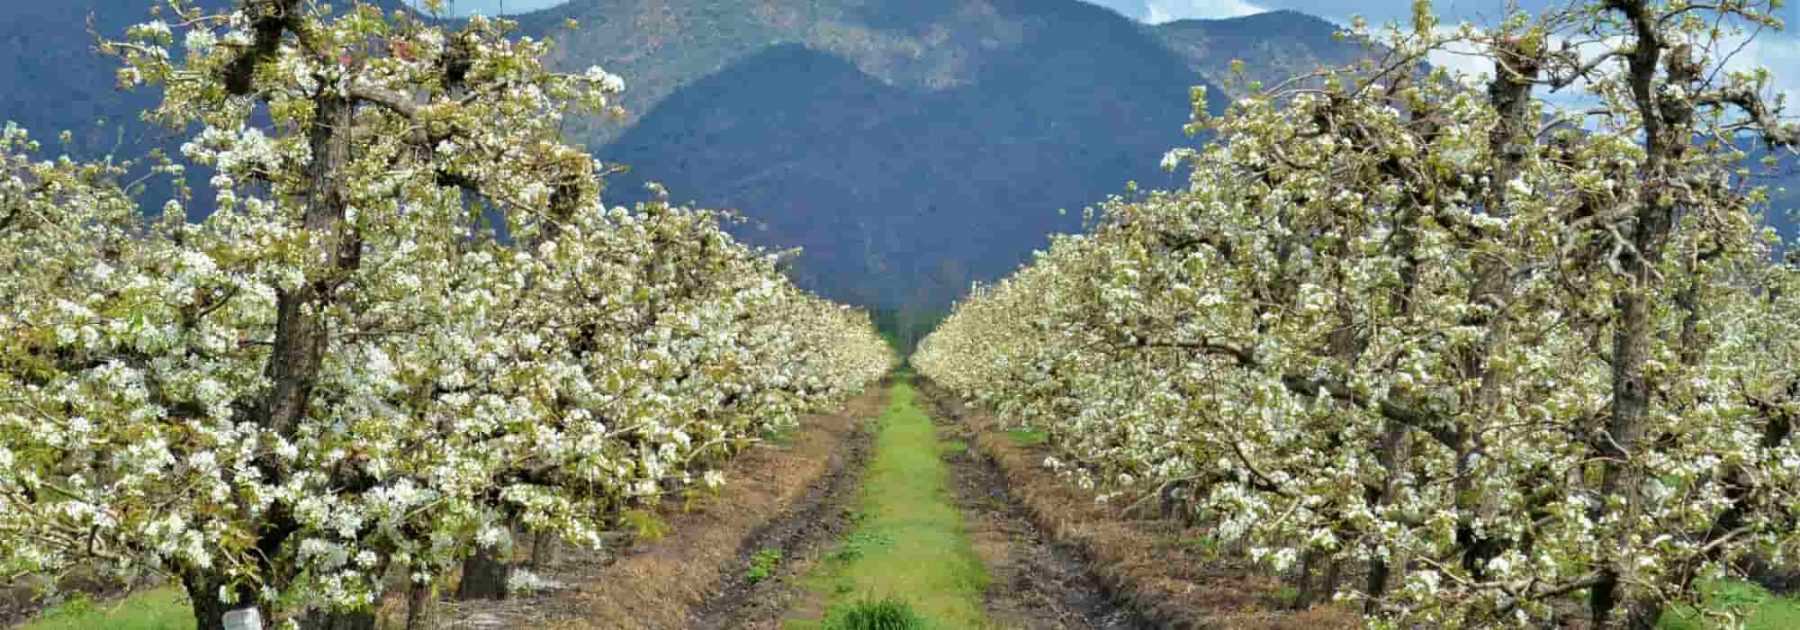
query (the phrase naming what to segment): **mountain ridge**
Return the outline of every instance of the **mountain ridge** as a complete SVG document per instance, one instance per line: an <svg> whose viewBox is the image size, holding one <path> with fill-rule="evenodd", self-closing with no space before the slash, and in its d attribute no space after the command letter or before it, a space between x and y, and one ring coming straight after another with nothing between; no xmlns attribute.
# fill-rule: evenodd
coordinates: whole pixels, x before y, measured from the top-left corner
<svg viewBox="0 0 1800 630"><path fill-rule="evenodd" d="M812 43L786 42L764 48L674 91L616 137L599 137L590 144L598 154L634 169L615 183L614 198L630 198L646 178L661 181L681 199L744 209L763 226L747 236L771 244L796 244L806 250L795 270L802 282L833 297L871 305L943 308L976 280L992 280L1010 271L1047 243L1047 234L1080 230L1079 209L1123 188L1130 179L1157 186L1177 183L1157 166L1166 150L1187 141L1181 130L1190 113L1188 88L1204 80L1133 21L1105 8L1071 0L1031 2L1005 1L926 5L916 13L882 14L881 28L940 38L943 59L983 52L961 65L921 64L914 75ZM1225 102L1215 89L1210 109L1217 111Z"/></svg>
<svg viewBox="0 0 1800 630"><path fill-rule="evenodd" d="M1207 84L1215 113L1227 101L1230 60L1244 57L1247 79L1318 60L1337 61L1357 46L1333 40L1329 22L1295 13L1149 25L1079 0L763 0L725 5L701 0L579 0L516 17L519 35L556 40L555 64L570 71L597 64L626 78L626 121L575 120L565 131L602 159L632 167L608 187L612 204L642 199L646 180L666 183L676 199L742 210L750 219L735 230L752 244L803 249L791 272L802 284L834 298L892 310L907 304L922 322L965 292L971 282L997 279L1028 259L1055 232L1079 231L1081 209L1123 189L1129 180L1156 187L1181 183L1157 166L1166 150L1195 140L1184 136L1190 86ZM13 70L0 78L0 117L17 119L44 139L63 129L76 130L75 152L89 156L175 149L183 136L137 121L135 111L154 103L154 93L113 90L111 62L95 53L85 22L93 14L95 33L114 34L149 15L145 0L72 0L48 6L19 2L0 7L0 52L13 52ZM1297 29L1278 49L1254 44ZM204 192L189 217L205 215Z"/></svg>

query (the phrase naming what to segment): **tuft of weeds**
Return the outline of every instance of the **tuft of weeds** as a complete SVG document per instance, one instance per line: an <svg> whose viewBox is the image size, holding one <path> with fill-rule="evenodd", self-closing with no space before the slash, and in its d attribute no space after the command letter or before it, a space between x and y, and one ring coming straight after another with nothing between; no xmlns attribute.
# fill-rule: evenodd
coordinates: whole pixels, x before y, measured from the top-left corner
<svg viewBox="0 0 1800 630"><path fill-rule="evenodd" d="M1700 609L1690 606L1674 606L1665 611L1656 627L1660 630L1699 630L1705 628L1731 627L1736 625L1747 630L1783 630L1800 627L1800 600L1776 595L1753 583L1731 580L1704 583L1701 587L1704 603Z"/></svg>
<svg viewBox="0 0 1800 630"><path fill-rule="evenodd" d="M797 426L769 427L764 429L759 436L759 441L764 444L779 447L787 447L792 445L799 432Z"/></svg>
<svg viewBox="0 0 1800 630"><path fill-rule="evenodd" d="M910 604L901 599L891 597L879 600L865 600L835 609L826 616L824 630L923 630L928 627L925 619L913 610Z"/></svg>
<svg viewBox="0 0 1800 630"><path fill-rule="evenodd" d="M652 510L627 510L621 513L620 518L622 522L637 540L652 542L658 541L672 531L672 527Z"/></svg>
<svg viewBox="0 0 1800 630"><path fill-rule="evenodd" d="M1204 559L1213 560L1221 557L1223 548L1222 543L1215 537L1207 535L1196 537L1179 540L1180 545L1201 555Z"/></svg>
<svg viewBox="0 0 1800 630"><path fill-rule="evenodd" d="M1293 586L1284 584L1278 587L1272 595L1272 599L1282 608L1292 608L1296 607L1300 599L1300 593L1299 589Z"/></svg>
<svg viewBox="0 0 1800 630"><path fill-rule="evenodd" d="M752 555L750 565L746 575L747 581L752 584L756 584L773 576L776 569L779 565L783 555L781 550L773 548L764 548L759 550Z"/></svg>

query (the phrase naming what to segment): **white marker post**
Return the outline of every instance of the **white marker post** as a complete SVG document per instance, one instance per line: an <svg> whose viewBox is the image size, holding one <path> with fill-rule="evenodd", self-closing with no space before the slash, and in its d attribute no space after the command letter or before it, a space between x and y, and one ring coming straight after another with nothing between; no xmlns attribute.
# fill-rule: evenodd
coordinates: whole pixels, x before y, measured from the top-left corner
<svg viewBox="0 0 1800 630"><path fill-rule="evenodd" d="M227 611L223 617L223 625L225 630L262 630L262 623L259 610L253 607Z"/></svg>

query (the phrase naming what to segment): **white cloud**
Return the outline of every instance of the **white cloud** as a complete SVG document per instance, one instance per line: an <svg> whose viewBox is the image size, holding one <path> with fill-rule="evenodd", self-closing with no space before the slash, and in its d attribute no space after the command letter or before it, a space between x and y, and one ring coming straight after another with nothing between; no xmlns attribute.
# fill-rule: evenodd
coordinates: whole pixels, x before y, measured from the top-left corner
<svg viewBox="0 0 1800 630"><path fill-rule="evenodd" d="M1483 83L1493 74L1494 64L1492 60L1487 58L1479 46L1464 41L1453 41L1441 49L1431 51L1426 60L1433 66L1447 69L1453 74L1460 74L1465 82Z"/></svg>
<svg viewBox="0 0 1800 630"><path fill-rule="evenodd" d="M1764 33L1749 42L1740 52L1727 63L1727 68L1734 70L1747 70L1759 66L1768 68L1772 72L1771 89L1786 96L1791 104L1800 98L1800 41L1783 34ZM1728 51L1737 45L1730 42L1724 49Z"/></svg>
<svg viewBox="0 0 1800 630"><path fill-rule="evenodd" d="M1154 24L1158 24L1181 19L1212 19L1238 17L1266 12L1268 9L1244 0L1147 0L1145 21Z"/></svg>
<svg viewBox="0 0 1800 630"><path fill-rule="evenodd" d="M544 9L563 4L569 0L444 0L444 5L450 15L465 16L476 14L492 15L503 14L517 14ZM425 4L424 0L407 0L416 8L421 7Z"/></svg>

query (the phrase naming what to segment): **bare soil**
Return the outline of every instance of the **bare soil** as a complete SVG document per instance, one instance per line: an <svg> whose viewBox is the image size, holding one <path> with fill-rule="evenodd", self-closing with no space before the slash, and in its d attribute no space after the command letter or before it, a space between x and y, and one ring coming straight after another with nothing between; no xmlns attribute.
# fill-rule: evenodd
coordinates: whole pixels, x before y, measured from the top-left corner
<svg viewBox="0 0 1800 630"><path fill-rule="evenodd" d="M1152 627L1131 609L1118 605L1103 584L1091 572L1085 555L1080 548L1056 542L1033 523L1026 508L1010 494L1006 480L995 461L976 448L952 448L943 457L950 468L955 502L962 511L974 548L988 568L990 580L984 601L990 618L998 627L1055 630L1091 629L1122 630ZM952 444L969 445L977 440L972 428L940 413L932 414L942 440Z"/></svg>
<svg viewBox="0 0 1800 630"><path fill-rule="evenodd" d="M733 621L738 615L753 616L779 600L770 601L782 579L749 584L746 577L752 556L762 549L780 549L783 558L804 557L811 547L836 538L843 526L870 441L864 422L881 411L886 389L873 386L839 413L803 419L800 429L780 443L767 444L742 453L727 467L727 483L719 495L687 505L665 505L657 514L668 525L668 534L654 541L639 541L617 551L565 553L536 573L555 585L544 592L497 602L441 603L430 628L495 628L640 629L740 627Z"/></svg>
<svg viewBox="0 0 1800 630"><path fill-rule="evenodd" d="M842 539L852 529L860 485L867 462L872 453L872 431L865 430L834 455L835 462L824 477L816 481L808 491L806 498L775 521L767 524L738 550L735 570L723 574L712 598L695 611L691 627L702 630L737 628L776 627L776 621L801 594L795 578L804 575L836 541ZM752 578L750 568L757 563L756 555L775 550L779 559L766 577ZM885 403L878 400L859 417L872 421Z"/></svg>
<svg viewBox="0 0 1800 630"><path fill-rule="evenodd" d="M1049 452L1044 445L1020 445L1006 434L1003 422L989 414L965 406L956 396L924 380L919 389L939 420L956 424L977 458L988 461L998 481L981 481L975 488L1000 488L1018 509L1015 513L1049 541L1050 567L1034 566L1031 550L1018 566L1030 568L1019 573L1028 582L1056 582L1043 576L1059 576L1056 557L1077 558L1111 600L1136 617L1081 617L1083 610L1102 611L1074 606L1057 626L1031 616L1031 608L1051 606L1030 593L1011 603L1002 595L999 610L1024 607L1026 627L1135 627L1098 625L1102 623L1140 624L1160 628L1227 628L1317 630L1361 627L1360 617L1350 611L1326 604L1299 611L1283 604L1281 582L1240 558L1194 542L1210 539L1206 531L1169 518L1132 518L1104 505L1039 464ZM1016 589L1031 593L1035 585ZM997 584L1003 571L995 570Z"/></svg>

